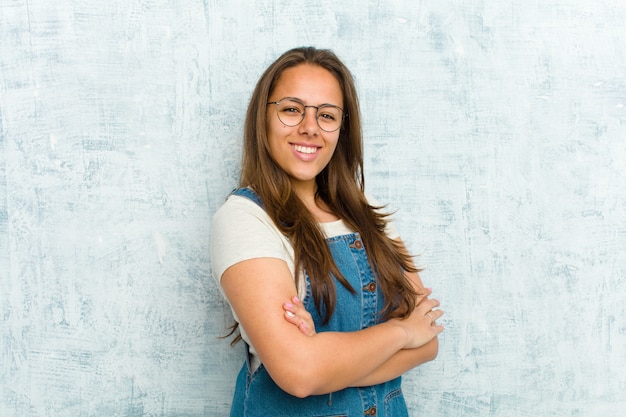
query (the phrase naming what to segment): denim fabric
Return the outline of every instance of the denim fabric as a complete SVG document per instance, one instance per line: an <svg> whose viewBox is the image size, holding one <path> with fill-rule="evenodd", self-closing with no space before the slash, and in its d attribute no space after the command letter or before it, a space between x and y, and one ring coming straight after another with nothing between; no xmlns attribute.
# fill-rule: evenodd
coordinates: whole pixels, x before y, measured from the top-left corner
<svg viewBox="0 0 626 417"><path fill-rule="evenodd" d="M252 373L248 359L244 364L238 376L231 411L231 417L264 417L268 416L303 417L359 416L396 417L409 416L401 388L401 377L385 383L369 387L344 389L331 394L311 396L303 399L295 397L285 392L274 383L262 364ZM337 300L335 311L328 324L323 324L323 319L315 307L311 293L309 277L306 277L307 292L304 302L305 307L312 315L317 332L332 331L348 332L363 329L381 322L379 314L383 306L383 298L370 265L363 243L358 232L326 239L332 254L340 270L357 293L353 294L336 280ZM232 193L247 197L262 206L258 196L249 189L245 188L236 190Z"/></svg>

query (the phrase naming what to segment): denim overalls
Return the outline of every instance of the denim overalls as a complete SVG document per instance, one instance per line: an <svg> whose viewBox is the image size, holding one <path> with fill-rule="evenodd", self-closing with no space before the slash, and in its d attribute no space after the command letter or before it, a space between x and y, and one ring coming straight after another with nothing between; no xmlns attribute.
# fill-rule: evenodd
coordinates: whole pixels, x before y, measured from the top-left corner
<svg viewBox="0 0 626 417"><path fill-rule="evenodd" d="M262 364L252 373L249 355L237 378L231 413L231 417L307 417L359 416L396 417L409 416L401 389L401 376L380 385L358 388L347 388L330 394L310 396L302 399L291 395L285 392L275 384ZM377 313L383 309L383 297L370 266L362 241L358 232L327 239L333 257L341 272L357 293L352 295L340 282L335 281L337 296L336 308L328 324L322 325L323 320L314 305L308 276L306 276L306 296L303 302L306 309L313 316L316 332L333 331L347 332L360 330L382 322ZM263 207L258 195L248 188L234 190L233 194L246 197Z"/></svg>

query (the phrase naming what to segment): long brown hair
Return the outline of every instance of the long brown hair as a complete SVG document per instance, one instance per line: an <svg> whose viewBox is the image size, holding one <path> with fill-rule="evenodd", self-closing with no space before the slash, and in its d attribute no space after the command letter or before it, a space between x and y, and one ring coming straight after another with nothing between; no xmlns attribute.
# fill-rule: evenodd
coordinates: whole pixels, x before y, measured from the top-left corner
<svg viewBox="0 0 626 417"><path fill-rule="evenodd" d="M307 47L288 50L268 67L259 80L252 95L245 120L241 178L240 187L252 187L262 200L266 211L275 224L290 241L294 249L296 271L304 270L309 277L313 296L316 307L327 323L335 309L336 291L333 276L343 285L354 292L337 267L319 225L293 190L289 177L272 159L269 149L267 131L267 102L281 74L288 68L304 64L320 66L330 72L338 81L343 93L343 99L345 116L340 132L337 147L329 163L316 178L317 188L316 198L322 201L351 228L360 233L385 301L384 308L381 314L384 319L405 317L411 313L415 306L417 293L405 276L404 271L416 271L411 258L400 245L385 234L387 215L380 212L381 207L374 207L368 203L364 194L362 139L359 104L353 77L347 68L332 51Z"/></svg>

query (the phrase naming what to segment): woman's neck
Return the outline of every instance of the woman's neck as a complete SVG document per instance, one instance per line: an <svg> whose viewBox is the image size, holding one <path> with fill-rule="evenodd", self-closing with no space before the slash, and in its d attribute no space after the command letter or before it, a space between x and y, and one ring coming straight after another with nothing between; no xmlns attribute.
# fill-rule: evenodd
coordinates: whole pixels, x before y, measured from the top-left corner
<svg viewBox="0 0 626 417"><path fill-rule="evenodd" d="M334 213L331 210L325 202L321 199L316 197L316 186L307 189L299 188L294 190L302 202L312 215L317 222L324 223L339 220L339 217Z"/></svg>

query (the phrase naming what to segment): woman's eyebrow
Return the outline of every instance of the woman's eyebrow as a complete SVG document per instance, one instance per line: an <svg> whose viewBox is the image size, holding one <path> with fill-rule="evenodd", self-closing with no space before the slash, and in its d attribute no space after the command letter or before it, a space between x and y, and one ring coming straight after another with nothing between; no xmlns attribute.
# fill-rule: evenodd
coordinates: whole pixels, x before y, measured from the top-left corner
<svg viewBox="0 0 626 417"><path fill-rule="evenodd" d="M303 105L309 106L310 105L306 105L304 101L296 97L287 96L282 98L276 101L290 100L295 101ZM313 106L313 107L332 106L337 107L341 109L342 107L336 104L330 103L321 103L321 104Z"/></svg>

